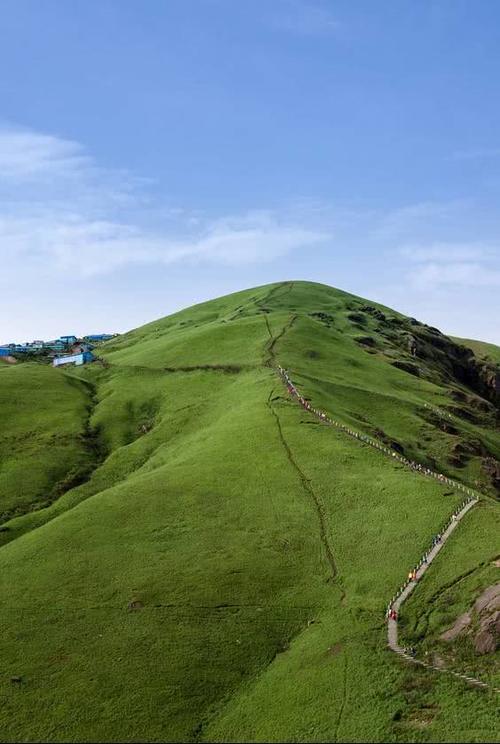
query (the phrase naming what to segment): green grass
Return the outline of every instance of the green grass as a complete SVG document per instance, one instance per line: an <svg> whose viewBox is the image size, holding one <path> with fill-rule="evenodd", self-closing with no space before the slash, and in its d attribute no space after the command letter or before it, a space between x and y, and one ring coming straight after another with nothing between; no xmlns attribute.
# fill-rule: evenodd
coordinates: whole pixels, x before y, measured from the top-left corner
<svg viewBox="0 0 500 744"><path fill-rule="evenodd" d="M500 364L500 346L489 343L475 340L459 338L455 338L456 341L473 350L475 355L479 358L495 362L493 363Z"/></svg>
<svg viewBox="0 0 500 744"><path fill-rule="evenodd" d="M0 436L0 525L15 515L41 508L86 477L92 468L95 457L87 428L87 422L91 407L91 390L75 378L34 362L22 365L0 367L0 410L2 414L2 424Z"/></svg>
<svg viewBox="0 0 500 744"><path fill-rule="evenodd" d="M418 592L414 593L405 606L401 619L402 627L409 644L418 645L421 654L436 652L447 660L451 666L487 681L496 686L500 687L500 671L497 655L477 657L469 640L459 640L453 643L441 641L439 636L453 625L457 618L472 607L474 602L485 588L498 582L500 572L493 562L499 558L498 536L500 528L500 517L498 508L493 504L484 501L474 510L454 534L443 554L439 556L432 568L424 578Z"/></svg>
<svg viewBox="0 0 500 744"><path fill-rule="evenodd" d="M460 682L405 666L386 647L384 612L386 604L437 529L461 499L460 494L402 468L374 450L318 423L290 400L270 365L274 356L289 368L303 391L333 416L371 434L381 430L422 461L432 457L445 468L450 446L443 432L426 421L423 403L447 405L447 384L417 378L392 367L371 316L365 332L377 337L378 351L370 355L354 340L358 332L349 316L365 301L324 286L298 282L253 289L192 308L131 332L100 347L110 367L86 367L69 377L45 367L47 389L63 381L80 395L84 413L93 390L88 430L98 434L102 462L95 461L89 478L47 507L8 521L0 556L1 627L0 740L19 741L489 741L496 736L495 705L487 693L466 689ZM489 550L495 522L482 522L481 547L471 551L472 537L461 526L439 558L447 582L468 565L480 565ZM498 433L485 418L480 428L465 422L462 428L498 447ZM408 603L408 628L421 617ZM492 500L485 509L497 519L498 507ZM328 323L310 315L318 311L332 317ZM30 432L30 415L20 426ZM420 587L410 601L419 603Z"/></svg>

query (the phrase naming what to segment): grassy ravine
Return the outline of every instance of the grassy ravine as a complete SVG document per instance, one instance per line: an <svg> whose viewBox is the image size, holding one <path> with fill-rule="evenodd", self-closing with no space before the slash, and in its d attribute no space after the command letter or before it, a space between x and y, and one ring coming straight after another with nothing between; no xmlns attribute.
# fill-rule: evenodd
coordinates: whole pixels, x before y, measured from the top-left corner
<svg viewBox="0 0 500 744"><path fill-rule="evenodd" d="M455 380L419 378L391 365L376 321L369 312L363 324L376 345L369 350L359 343L359 329L350 317L367 302L322 285L288 282L238 293L151 323L101 347L110 367L82 369L70 383L95 392L90 422L85 421L87 403L82 400L82 426L98 434L103 463L94 462L85 482L66 492L47 509L32 510L6 523L0 555L0 741L493 741L497 739L496 702L492 696L440 675L407 667L387 649L383 615L388 599L461 495L392 463L377 452L317 423L288 399L272 368L273 356L291 371L302 389L319 406L354 427L398 443L413 458L431 462L454 477L491 488L474 453L460 469L448 461L456 442L473 438L500 456L500 436L489 414L456 421L455 434L444 432L424 404L445 409L452 389L469 393ZM491 583L491 574L480 567L491 555L498 528L498 505L492 500L459 528L408 606L407 627L420 629L426 598L470 568L478 567L476 583L467 588L468 595ZM63 379L57 370L29 367L44 386ZM493 658L473 660L478 675L495 675ZM433 629L443 621L435 612L428 625ZM60 425L41 416L49 432ZM374 306L392 317L402 318L388 309Z"/></svg>
<svg viewBox="0 0 500 744"><path fill-rule="evenodd" d="M91 386L75 377L64 373L55 374L53 369L34 363L0 367L0 409L2 417L0 436L0 527L14 516L44 507L65 492L87 478L99 459L97 440L97 434L90 429L88 420L93 408L93 392Z"/></svg>

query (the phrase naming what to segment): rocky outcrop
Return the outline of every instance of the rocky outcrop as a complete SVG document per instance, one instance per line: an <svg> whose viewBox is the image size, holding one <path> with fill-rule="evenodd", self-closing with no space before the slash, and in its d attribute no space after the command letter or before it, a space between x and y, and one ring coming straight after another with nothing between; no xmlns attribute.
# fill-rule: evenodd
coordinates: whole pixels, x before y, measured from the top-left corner
<svg viewBox="0 0 500 744"><path fill-rule="evenodd" d="M334 323L334 317L330 314L322 312L314 312L309 314L311 317L316 319L320 321L330 328Z"/></svg>
<svg viewBox="0 0 500 744"><path fill-rule="evenodd" d="M448 630L441 634L441 640L449 641L453 640L463 633L464 630L470 626L471 620L471 615L468 611L458 617L453 626Z"/></svg>
<svg viewBox="0 0 500 744"><path fill-rule="evenodd" d="M392 362L392 366L396 367L396 368L404 371L415 376L420 377L421 372L419 368L413 363L400 360Z"/></svg>
<svg viewBox="0 0 500 744"><path fill-rule="evenodd" d="M361 336L355 338L356 342L360 344L360 345L367 346L372 348L376 346L376 342L374 338L369 336Z"/></svg>
<svg viewBox="0 0 500 744"><path fill-rule="evenodd" d="M440 368L443 373L469 388L478 395L498 407L500 403L500 367L476 358L472 350L456 343L451 339L428 327L413 329L415 356L432 363Z"/></svg>
<svg viewBox="0 0 500 744"><path fill-rule="evenodd" d="M395 329L393 324L387 324L385 316L374 308L370 308L371 315L379 320L379 330L389 341L394 339L394 330L397 331L398 346L416 360L420 360L432 373L436 373L446 382L454 381L469 388L473 393L491 403L496 407L500 406L500 366L477 358L472 350L454 341L435 328L419 323L413 319L409 319L401 326Z"/></svg>
<svg viewBox="0 0 500 744"><path fill-rule="evenodd" d="M348 314L348 319L352 321L354 323L358 325L364 326L367 322L367 320L366 316L362 313L357 312L353 312Z"/></svg>
<svg viewBox="0 0 500 744"><path fill-rule="evenodd" d="M383 430L377 428L374 432L374 436L378 439L382 441L387 447L404 455L405 453L404 448L399 442L388 436L386 434Z"/></svg>
<svg viewBox="0 0 500 744"><path fill-rule="evenodd" d="M495 652L498 644L498 640L500 633L500 612L496 612L494 618L484 622L483 626L476 636L474 642L474 647L477 654L482 655Z"/></svg>
<svg viewBox="0 0 500 744"><path fill-rule="evenodd" d="M373 317L380 321L386 321L386 315L381 311L377 308L372 306L366 305L360 308L361 311L367 313Z"/></svg>
<svg viewBox="0 0 500 744"><path fill-rule="evenodd" d="M495 489L500 492L500 463L495 458L490 456L491 457L485 457L482 462L482 468L483 470L491 481L492 484Z"/></svg>
<svg viewBox="0 0 500 744"><path fill-rule="evenodd" d="M445 641L450 642L464 635L468 636L476 653L482 655L494 653L497 649L500 638L500 583L487 588L475 602L473 608L459 617L451 628L441 634L440 638Z"/></svg>

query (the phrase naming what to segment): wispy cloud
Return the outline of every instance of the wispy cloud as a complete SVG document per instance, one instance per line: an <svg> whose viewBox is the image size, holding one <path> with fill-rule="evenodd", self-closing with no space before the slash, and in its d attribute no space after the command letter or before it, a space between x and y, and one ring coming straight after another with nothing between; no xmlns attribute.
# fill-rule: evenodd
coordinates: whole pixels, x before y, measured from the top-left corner
<svg viewBox="0 0 500 744"><path fill-rule="evenodd" d="M62 272L84 277L107 273L131 264L151 264L166 265L182 261L209 262L235 266L270 261L302 248L310 248L326 239L326 233L304 227L273 212L255 212L215 219L152 204L137 180L128 175L100 168L78 143L39 133L11 129L0 131L0 193L2 197L0 212L0 252L6 261L5 280L9 272L41 272L46 275Z"/></svg>
<svg viewBox="0 0 500 744"><path fill-rule="evenodd" d="M453 200L451 201L424 201L393 208L386 211L380 211L375 215L374 234L377 238L388 242L405 241L409 239L437 240L441 234L449 235L450 225L457 222L457 217L465 212L471 203L466 200Z"/></svg>
<svg viewBox="0 0 500 744"><path fill-rule="evenodd" d="M480 261L492 259L499 255L499 247L480 243L469 242L471 243L436 242L428 244L409 244L404 246L400 249L401 255L410 260L419 263L429 261L449 263L449 262Z"/></svg>
<svg viewBox="0 0 500 744"><path fill-rule="evenodd" d="M491 268L482 264L470 262L455 262L450 264L436 263L427 263L421 266L412 276L412 281L415 286L422 289L434 288L443 285L457 285L465 287L500 287L500 270Z"/></svg>
<svg viewBox="0 0 500 744"><path fill-rule="evenodd" d="M78 143L48 135L21 129L5 128L0 131L0 180L6 179L20 181L38 180L47 177L63 177L81 171L91 166L91 160L85 156L83 149Z"/></svg>
<svg viewBox="0 0 500 744"><path fill-rule="evenodd" d="M409 260L413 265L408 275L413 286L421 290L434 289L442 285L451 285L473 287L493 287L500 286L500 245L487 245L479 243L449 243L439 242L428 245L409 245L401 248L401 255Z"/></svg>

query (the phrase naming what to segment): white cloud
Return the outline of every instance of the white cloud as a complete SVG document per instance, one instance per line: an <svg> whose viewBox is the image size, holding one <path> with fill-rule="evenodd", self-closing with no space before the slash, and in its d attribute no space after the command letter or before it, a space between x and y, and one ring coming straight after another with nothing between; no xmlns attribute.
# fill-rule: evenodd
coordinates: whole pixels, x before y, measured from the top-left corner
<svg viewBox="0 0 500 744"><path fill-rule="evenodd" d="M495 287L500 285L500 246L478 242L464 243L458 243L434 242L436 243L407 245L400 249L400 254L414 265L408 274L412 285L419 290L436 289L441 286L448 285L475 287Z"/></svg>
<svg viewBox="0 0 500 744"><path fill-rule="evenodd" d="M3 281L8 281L9 275L36 271L45 275L69 273L83 278L111 272L129 264L151 264L166 265L181 261L210 262L235 266L270 261L297 249L314 246L327 238L325 233L303 227L291 219L285 220L270 212L256 212L219 219L211 219L182 210L149 204L147 195L130 176L99 168L77 143L38 133L0 129L0 192L3 196L0 208L0 254L4 260Z"/></svg>
<svg viewBox="0 0 500 744"><path fill-rule="evenodd" d="M130 224L83 219L78 215L67 216L46 214L41 217L0 219L0 251L14 263L22 261L25 270L30 267L46 273L69 273L83 278L107 273L130 264L151 264L166 265L181 261L212 262L235 266L274 260L302 247L311 246L326 239L326 234L280 224L273 218L262 219L236 218L208 223L201 234L187 238L173 239L160 233L150 232Z"/></svg>
<svg viewBox="0 0 500 744"><path fill-rule="evenodd" d="M441 285L453 285L465 287L500 287L500 270L479 263L467 262L454 262L449 264L437 263L427 263L420 266L412 273L411 278L414 286L419 289L437 288Z"/></svg>
<svg viewBox="0 0 500 744"><path fill-rule="evenodd" d="M52 136L26 130L7 129L0 129L0 180L29 180L47 177L60 177L84 169L90 165L90 159L86 157L81 146L77 143Z"/></svg>

